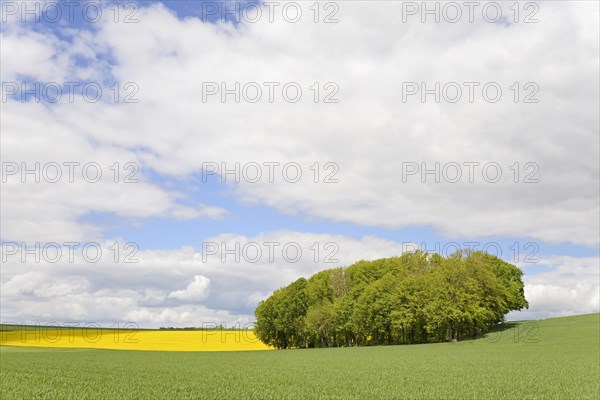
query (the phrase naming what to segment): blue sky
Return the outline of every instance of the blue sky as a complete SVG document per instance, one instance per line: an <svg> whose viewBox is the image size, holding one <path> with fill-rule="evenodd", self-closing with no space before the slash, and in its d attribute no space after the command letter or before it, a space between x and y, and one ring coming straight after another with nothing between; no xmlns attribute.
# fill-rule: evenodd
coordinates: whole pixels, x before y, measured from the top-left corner
<svg viewBox="0 0 600 400"><path fill-rule="evenodd" d="M208 182L204 183L200 174L195 177L187 177L184 182L170 180L168 185L171 189L182 190L187 196L185 203L203 202L218 205L228 210L228 214L220 219L193 221L180 221L167 218L147 218L127 220L115 215L93 213L82 218L83 222L93 222L106 228L105 236L122 238L127 241L133 241L145 248L177 248L183 246L200 247L201 240L226 232L252 236L268 231L289 230L303 232L341 234L359 239L371 235L399 242L408 242L424 243L429 250L445 247L449 242L462 244L472 242L480 243L478 249L489 243L498 243L502 249L507 260L514 256L513 243L518 243L521 251L529 254L533 253L539 257L566 254L573 256L595 256L598 252L598 248L570 243L553 244L530 237L483 236L473 237L450 237L442 235L432 226L418 226L396 229L373 226L366 226L345 222L330 221L325 218L312 218L301 215L290 215L265 205L245 204L235 197L230 185L219 183L217 178L212 177ZM524 249L528 242L534 242L539 248L539 252L532 248ZM151 181L164 185L164 179L155 175ZM169 235L163 235L158 232L169 232Z"/></svg>

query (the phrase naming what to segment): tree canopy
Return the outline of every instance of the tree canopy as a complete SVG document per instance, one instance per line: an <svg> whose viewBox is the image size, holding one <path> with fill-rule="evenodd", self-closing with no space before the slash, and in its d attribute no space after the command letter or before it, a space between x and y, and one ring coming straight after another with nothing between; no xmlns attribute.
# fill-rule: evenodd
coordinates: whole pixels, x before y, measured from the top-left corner
<svg viewBox="0 0 600 400"><path fill-rule="evenodd" d="M307 279L301 278L274 292L269 298L260 302L255 311L255 332L258 338L266 344L280 349L289 348L348 346L419 343L469 339L480 335L502 320L509 311L527 308L528 304L524 296L522 272L519 268L496 257L482 252L461 251L447 257L416 251L401 256L368 261L360 261L348 267L324 270Z"/></svg>

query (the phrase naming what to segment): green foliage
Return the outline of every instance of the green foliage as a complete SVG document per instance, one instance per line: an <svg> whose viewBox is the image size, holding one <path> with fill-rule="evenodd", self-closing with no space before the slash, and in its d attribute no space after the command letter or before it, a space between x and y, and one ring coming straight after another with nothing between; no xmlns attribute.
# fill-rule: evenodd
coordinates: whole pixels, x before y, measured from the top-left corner
<svg viewBox="0 0 600 400"><path fill-rule="evenodd" d="M285 288L277 291L268 299L260 303L255 312L257 319L255 326L255 330L258 338L265 343L280 349L295 347L305 347L305 324L304 320L308 307L308 300L306 292L307 280L302 277Z"/></svg>
<svg viewBox="0 0 600 400"><path fill-rule="evenodd" d="M507 312L529 307L523 292L522 271L515 266L486 253L462 251L445 258L439 255L417 251L400 256L370 261L360 261L348 267L321 271L308 279L301 279L277 291L258 306L255 313L257 320L255 328L258 338L264 342L277 348L310 347L333 347L359 345L403 344L471 339L481 335L503 320Z"/></svg>
<svg viewBox="0 0 600 400"><path fill-rule="evenodd" d="M276 399L281 400L358 399L557 399L598 400L600 388L600 314L503 324L483 338L452 343L442 343L423 346L398 346L314 349L299 351L193 352L125 351L74 349L50 349L26 347L0 347L0 399L122 400L145 399Z"/></svg>

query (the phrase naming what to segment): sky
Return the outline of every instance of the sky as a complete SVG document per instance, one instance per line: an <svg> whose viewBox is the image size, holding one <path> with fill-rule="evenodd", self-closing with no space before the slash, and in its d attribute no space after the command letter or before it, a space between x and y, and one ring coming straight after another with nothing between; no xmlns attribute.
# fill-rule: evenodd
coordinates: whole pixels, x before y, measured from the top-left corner
<svg viewBox="0 0 600 400"><path fill-rule="evenodd" d="M593 1L509 2L427 2L355 1L313 2L215 2L185 1L104 2L82 1L1 2L1 156L2 160L1 221L0 318L3 323L95 323L103 326L131 322L143 327L251 324L255 306L278 288L319 271L420 249L445 255L464 248L487 251L522 268L529 309L508 314L509 321L600 312L600 156L598 3Z"/></svg>

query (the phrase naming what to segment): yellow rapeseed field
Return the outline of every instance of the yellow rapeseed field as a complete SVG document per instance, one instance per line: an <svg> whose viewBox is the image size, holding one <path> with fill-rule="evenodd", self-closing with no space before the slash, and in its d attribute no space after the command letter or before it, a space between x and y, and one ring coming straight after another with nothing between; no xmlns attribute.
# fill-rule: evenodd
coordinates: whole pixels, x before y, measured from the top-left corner
<svg viewBox="0 0 600 400"><path fill-rule="evenodd" d="M26 346L64 348L87 348L125 350L178 351L232 351L265 350L272 349L257 339L252 330L198 330L194 331L174 330L81 329L69 328L44 327L19 329L5 326L0 333L0 345L9 346Z"/></svg>

